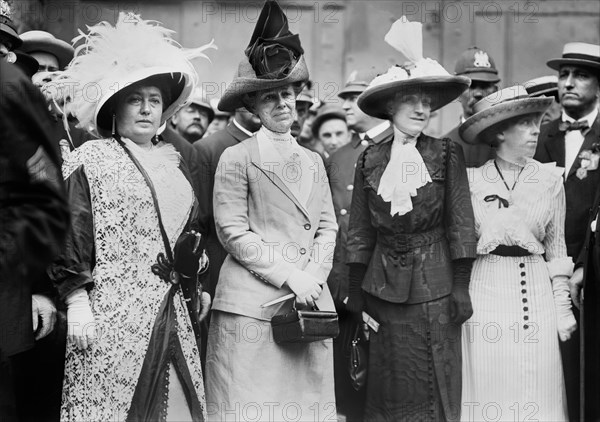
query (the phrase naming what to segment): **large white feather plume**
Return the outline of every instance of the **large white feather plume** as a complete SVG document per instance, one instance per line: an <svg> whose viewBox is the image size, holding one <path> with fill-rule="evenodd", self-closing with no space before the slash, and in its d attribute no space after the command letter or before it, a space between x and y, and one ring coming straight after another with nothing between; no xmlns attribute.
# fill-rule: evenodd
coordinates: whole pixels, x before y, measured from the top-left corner
<svg viewBox="0 0 600 422"><path fill-rule="evenodd" d="M386 35L384 39L388 44L401 53L411 62L416 63L423 59L422 34L422 24L419 22L411 22L404 16L403 16L394 23Z"/></svg>
<svg viewBox="0 0 600 422"><path fill-rule="evenodd" d="M179 103L169 108L170 114L183 103L198 83L198 75L190 60L196 58L208 58L203 52L210 48L215 48L213 41L201 47L190 49L183 49L172 37L173 31L161 26L159 22L140 19L139 15L121 12L115 27L105 22L89 27L87 35L80 30L79 35L72 40L75 47L75 56L59 80L67 86L70 99L66 107L79 121L79 126L98 136L96 124L97 107L129 83L136 82L135 77L149 73L144 78L152 75L152 69L157 70L154 74L179 72L186 81L186 98L172 99Z"/></svg>

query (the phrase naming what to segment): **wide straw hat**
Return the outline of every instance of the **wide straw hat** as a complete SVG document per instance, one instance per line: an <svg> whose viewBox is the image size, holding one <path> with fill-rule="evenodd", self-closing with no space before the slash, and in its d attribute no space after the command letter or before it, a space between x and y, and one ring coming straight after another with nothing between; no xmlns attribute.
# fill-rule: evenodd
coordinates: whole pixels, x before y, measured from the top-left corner
<svg viewBox="0 0 600 422"><path fill-rule="evenodd" d="M520 85L515 85L491 94L481 100L474 105L474 114L459 126L459 134L464 141L470 144L485 143L492 143L492 137L486 135L494 131L496 125L510 119L531 114L541 114L549 107L553 100L551 97L539 97L533 98L529 96L525 87Z"/></svg>
<svg viewBox="0 0 600 422"><path fill-rule="evenodd" d="M74 57L74 48L68 43L62 40L58 39L53 35L45 31L37 30L23 32L20 36L23 41L21 50L29 54L37 52L42 52L54 55L58 61L60 70L64 69Z"/></svg>
<svg viewBox="0 0 600 422"><path fill-rule="evenodd" d="M569 64L593 68L600 71L600 45L578 42L574 42L565 44L563 50L562 57L549 60L546 65L555 70L559 70L561 65Z"/></svg>
<svg viewBox="0 0 600 422"><path fill-rule="evenodd" d="M293 84L297 95L301 90L304 84L309 78L309 72L304 58L299 36L289 31L287 17L276 1L267 1L262 10L249 44L245 51L245 57L239 64L237 73L232 82L227 88L219 103L218 108L223 111L233 112L237 109L245 106L242 100L245 94L276 88Z"/></svg>
<svg viewBox="0 0 600 422"><path fill-rule="evenodd" d="M393 24L390 30L385 37L385 41L409 59L410 64L401 66L393 66L385 74L378 76L372 80L367 88L358 98L358 105L363 112L377 118L390 119L388 104L398 94L407 95L415 93L422 93L428 95L431 99L431 111L436 110L456 99L470 84L470 79L463 76L452 76L436 61L429 58L423 58L422 51L422 24L418 22L409 22L404 16Z"/></svg>
<svg viewBox="0 0 600 422"><path fill-rule="evenodd" d="M203 51L215 47L211 43L198 48L185 50L171 38L173 31L160 26L158 22L142 20L140 16L132 13L121 13L114 27L105 21L89 28L89 33L80 35L73 40L74 45L81 43L75 50L75 57L58 81L65 84L69 91L69 101L66 107L79 121L78 126L97 136L110 136L115 103L116 94L132 84L147 80L160 88L167 91L161 121L161 125L176 112L175 111L187 101L198 82L198 77L195 69L189 59L201 57L207 58Z"/></svg>

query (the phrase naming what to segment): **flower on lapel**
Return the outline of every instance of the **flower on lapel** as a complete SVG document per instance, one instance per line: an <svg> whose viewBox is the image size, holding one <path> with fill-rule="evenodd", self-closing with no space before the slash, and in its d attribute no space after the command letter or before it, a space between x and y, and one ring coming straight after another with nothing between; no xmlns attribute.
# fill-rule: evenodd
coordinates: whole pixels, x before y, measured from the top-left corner
<svg viewBox="0 0 600 422"><path fill-rule="evenodd" d="M580 168L576 172L576 176L581 180L587 177L587 172L595 170L598 168L600 160L600 143L594 143L590 149L582 150L578 157L581 161L580 164Z"/></svg>

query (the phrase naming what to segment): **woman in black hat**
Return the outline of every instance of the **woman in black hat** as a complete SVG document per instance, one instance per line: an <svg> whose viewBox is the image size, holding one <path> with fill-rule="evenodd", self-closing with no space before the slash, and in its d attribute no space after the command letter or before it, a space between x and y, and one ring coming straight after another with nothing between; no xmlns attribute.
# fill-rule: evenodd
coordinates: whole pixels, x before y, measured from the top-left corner
<svg viewBox="0 0 600 422"><path fill-rule="evenodd" d="M228 112L244 107L261 118L262 127L254 136L227 149L221 157L215 177L214 194L214 212L217 235L228 255L221 268L216 290L208 342L206 370L208 415L210 420L321 420L336 416L333 379L333 347L331 339L305 343L275 343L270 324L271 317L292 310L292 301L280 302L276 305L263 307L267 303L293 293L297 306L316 303L321 311L335 310L326 281L331 265L337 226L328 182L323 162L317 154L299 146L290 131L296 112L296 97L309 77L298 37L288 31L286 18L276 2L266 2L238 74L221 99L219 108Z"/></svg>
<svg viewBox="0 0 600 422"><path fill-rule="evenodd" d="M357 163L348 236L347 261L350 267L350 293L347 309L360 318L363 309L380 324L378 331L371 333L365 421L451 420L458 418L460 403L460 326L471 314L468 286L471 264L475 256L472 246L475 241L473 214L469 196L467 175L461 148L447 139L439 140L421 133L429 121L430 113L457 98L469 86L469 78L452 76L434 60L423 58L421 52L408 48L421 40L421 24L408 22L404 18L395 23L385 39L412 61L411 65L391 67L387 73L374 79L358 99L358 105L366 114L391 121L393 126L378 136L359 158Z"/></svg>
<svg viewBox="0 0 600 422"><path fill-rule="evenodd" d="M477 250L478 257L474 263L469 289L473 305L473 315L463 327L463 368L462 421L497 420L524 420L563 421L567 419L564 381L558 340L567 341L577 326L572 312L567 281L572 272L573 263L567 255L564 235L565 197L562 179L563 170L554 163L542 164L532 159L536 148L541 117L552 101L551 97L530 98L524 86L513 86L485 98L474 106L476 113L459 127L461 137L468 143L485 143L495 147L497 156L472 172L470 187L478 237Z"/></svg>

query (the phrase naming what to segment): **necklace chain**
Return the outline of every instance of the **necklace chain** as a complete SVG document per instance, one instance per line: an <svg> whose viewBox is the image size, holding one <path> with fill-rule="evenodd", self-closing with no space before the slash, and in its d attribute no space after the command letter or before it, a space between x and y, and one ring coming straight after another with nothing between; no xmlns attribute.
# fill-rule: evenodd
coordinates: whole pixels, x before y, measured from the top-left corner
<svg viewBox="0 0 600 422"><path fill-rule="evenodd" d="M509 188L509 187L504 177L502 172L499 167L495 159L494 161L494 165L500 176L506 188L509 192L513 191L524 168L521 168L513 184L512 188Z"/></svg>

